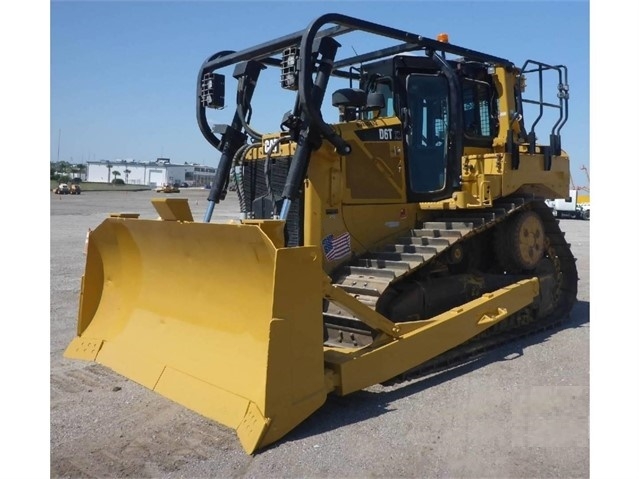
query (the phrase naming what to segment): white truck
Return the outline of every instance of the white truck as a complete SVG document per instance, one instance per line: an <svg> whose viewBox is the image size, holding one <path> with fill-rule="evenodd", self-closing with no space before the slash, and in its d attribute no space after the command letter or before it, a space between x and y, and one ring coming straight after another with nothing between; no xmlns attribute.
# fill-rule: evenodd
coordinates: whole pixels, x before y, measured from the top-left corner
<svg viewBox="0 0 639 479"><path fill-rule="evenodd" d="M563 217L588 220L590 219L590 202L578 202L578 191L572 188L569 192L569 197L565 198L549 199L545 200L546 204L553 209L553 214L558 218L563 218Z"/></svg>

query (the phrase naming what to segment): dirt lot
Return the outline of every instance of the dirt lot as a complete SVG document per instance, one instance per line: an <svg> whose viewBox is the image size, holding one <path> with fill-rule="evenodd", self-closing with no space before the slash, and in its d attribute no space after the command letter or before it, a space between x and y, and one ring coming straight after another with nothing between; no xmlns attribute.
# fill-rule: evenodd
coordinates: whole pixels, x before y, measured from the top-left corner
<svg viewBox="0 0 639 479"><path fill-rule="evenodd" d="M83 249L87 230L98 225L110 212L139 212L144 217L157 217L149 201L157 192L93 192L76 196L51 195L50 473L52 478L106 477L167 478L253 477L258 478L307 477L420 477L589 478L589 245L590 241L589 222L562 219L561 224L577 258L580 278L578 301L569 320L562 327L511 343L458 368L391 386L377 386L343 398L330 398L321 409L280 442L253 456L245 455L233 431L204 418L96 364L62 358L63 351L74 336L78 296L84 264ZM185 189L177 196L188 197L197 221L202 219L206 206L206 190ZM221 221L237 216L237 203L232 199L218 206L214 218Z"/></svg>

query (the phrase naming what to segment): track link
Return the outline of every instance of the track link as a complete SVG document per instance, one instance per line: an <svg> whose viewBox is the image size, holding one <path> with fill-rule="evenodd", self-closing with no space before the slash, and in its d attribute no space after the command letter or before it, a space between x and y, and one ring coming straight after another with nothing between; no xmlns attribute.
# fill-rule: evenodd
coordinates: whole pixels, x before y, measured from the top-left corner
<svg viewBox="0 0 639 479"><path fill-rule="evenodd" d="M409 377L456 365L488 350L522 337L555 327L568 315L576 299L578 278L574 257L556 218L542 200L519 197L496 203L493 208L481 210L462 210L443 212L437 217L380 250L357 259L339 269L333 277L334 283L373 309L388 286L408 280L426 267L436 269L438 264L447 264L456 247L464 244L477 235L486 234L521 210L532 210L539 214L544 227L546 239L546 256L553 263L553 289L544 293L552 296L552 308L540 314L534 306L525 308L467 342L405 373L402 377ZM328 333L327 345L352 347L367 345L372 339L373 331L350 313L329 302L324 315Z"/></svg>

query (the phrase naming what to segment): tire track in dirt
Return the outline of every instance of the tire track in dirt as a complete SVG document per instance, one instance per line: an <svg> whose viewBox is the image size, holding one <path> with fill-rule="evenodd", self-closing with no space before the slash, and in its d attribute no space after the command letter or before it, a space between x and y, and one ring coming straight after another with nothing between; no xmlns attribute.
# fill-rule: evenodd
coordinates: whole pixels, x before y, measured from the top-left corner
<svg viewBox="0 0 639 479"><path fill-rule="evenodd" d="M52 438L52 452L51 477L62 478L137 477L158 477L178 471L186 465L208 460L213 456L238 451L238 441L234 430L217 424L164 398L133 382L123 378L97 364L92 364L84 368L57 372L51 375L52 411L65 406L72 396L77 420L73 425L56 423L56 433ZM97 404L109 404L109 412L101 411L98 419L95 409Z"/></svg>

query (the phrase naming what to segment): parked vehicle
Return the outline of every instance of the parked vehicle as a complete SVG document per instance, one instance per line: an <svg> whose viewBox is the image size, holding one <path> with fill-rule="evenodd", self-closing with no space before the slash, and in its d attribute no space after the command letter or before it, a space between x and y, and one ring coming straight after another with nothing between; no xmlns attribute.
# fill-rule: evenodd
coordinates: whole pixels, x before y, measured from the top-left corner
<svg viewBox="0 0 639 479"><path fill-rule="evenodd" d="M569 192L569 196L565 198L549 199L545 200L547 205L552 208L553 215L559 218L569 218L589 220L590 218L590 202L579 202L578 190L572 188Z"/></svg>
<svg viewBox="0 0 639 479"><path fill-rule="evenodd" d="M169 193L178 193L181 191L180 190L177 186L169 184L167 184L160 187L156 188L156 192Z"/></svg>
<svg viewBox="0 0 639 479"><path fill-rule="evenodd" d="M69 188L68 184L64 183L61 183L52 191L56 194L70 194L71 192L70 188Z"/></svg>

